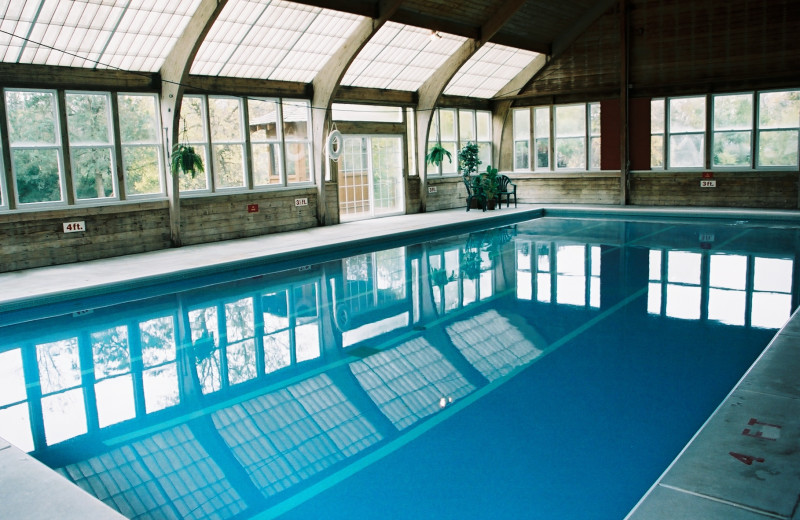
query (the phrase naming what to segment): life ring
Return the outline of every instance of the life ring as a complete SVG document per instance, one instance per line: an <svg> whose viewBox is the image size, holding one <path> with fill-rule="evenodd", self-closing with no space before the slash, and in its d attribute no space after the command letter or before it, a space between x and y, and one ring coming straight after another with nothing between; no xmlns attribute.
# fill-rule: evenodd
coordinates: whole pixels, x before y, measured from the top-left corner
<svg viewBox="0 0 800 520"><path fill-rule="evenodd" d="M326 153L329 159L333 160L337 160L341 154L343 146L343 141L342 134L337 130L335 129L329 133L326 142Z"/></svg>

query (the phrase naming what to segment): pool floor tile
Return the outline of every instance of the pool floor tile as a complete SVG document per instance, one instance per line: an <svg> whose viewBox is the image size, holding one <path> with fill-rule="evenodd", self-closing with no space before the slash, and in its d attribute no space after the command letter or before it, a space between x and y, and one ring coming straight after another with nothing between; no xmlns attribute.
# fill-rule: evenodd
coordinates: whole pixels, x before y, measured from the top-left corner
<svg viewBox="0 0 800 520"><path fill-rule="evenodd" d="M776 515L780 518L791 518L797 505L800 492L800 452L798 444L800 437L800 400L739 389L730 396L661 480L662 485Z"/></svg>

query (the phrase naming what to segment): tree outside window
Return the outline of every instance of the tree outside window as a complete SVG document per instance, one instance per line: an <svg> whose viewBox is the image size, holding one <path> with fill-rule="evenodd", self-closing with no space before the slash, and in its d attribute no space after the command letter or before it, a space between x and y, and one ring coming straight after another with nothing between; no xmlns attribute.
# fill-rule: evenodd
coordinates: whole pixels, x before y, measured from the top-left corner
<svg viewBox="0 0 800 520"><path fill-rule="evenodd" d="M64 201L64 181L62 165L63 161L57 113L57 104L55 91L5 90L7 120L12 166L18 203L23 204Z"/></svg>

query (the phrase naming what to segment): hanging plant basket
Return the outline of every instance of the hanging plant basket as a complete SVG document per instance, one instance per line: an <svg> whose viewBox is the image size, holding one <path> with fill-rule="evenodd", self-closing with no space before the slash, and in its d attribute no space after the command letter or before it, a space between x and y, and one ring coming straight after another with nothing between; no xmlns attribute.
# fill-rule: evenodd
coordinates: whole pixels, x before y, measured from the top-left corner
<svg viewBox="0 0 800 520"><path fill-rule="evenodd" d="M195 151L194 147L183 144L178 144L173 150L171 162L171 170L173 174L177 174L181 172L188 173L193 177L199 172L204 172L203 158Z"/></svg>

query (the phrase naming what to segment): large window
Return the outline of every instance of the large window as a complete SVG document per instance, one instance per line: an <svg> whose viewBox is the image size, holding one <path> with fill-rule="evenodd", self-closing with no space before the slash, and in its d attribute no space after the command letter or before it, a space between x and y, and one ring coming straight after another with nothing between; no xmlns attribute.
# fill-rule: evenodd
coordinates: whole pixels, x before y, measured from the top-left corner
<svg viewBox="0 0 800 520"><path fill-rule="evenodd" d="M301 183L313 181L310 158L311 154L311 118L309 102L302 100L284 100L282 104L283 126L285 143L286 169L286 179L288 183Z"/></svg>
<svg viewBox="0 0 800 520"><path fill-rule="evenodd" d="M252 163L254 186L280 185L282 182L281 173L283 169L281 147L282 134L280 125L276 124L279 120L280 102L276 99L248 99L248 107L250 142L252 157Z"/></svg>
<svg viewBox="0 0 800 520"><path fill-rule="evenodd" d="M571 171L600 170L600 146L601 140L600 103L589 103L516 109L513 111L514 153L514 169L520 171L547 171L560 170ZM534 150L531 155L531 142ZM555 156L555 161L550 159Z"/></svg>
<svg viewBox="0 0 800 520"><path fill-rule="evenodd" d="M482 171L492 163L492 147L491 112L461 109L437 109L433 121L429 136L428 149L438 142L451 153L452 161L445 160L439 167L428 165L429 173L436 174L453 174L458 172L458 151L469 142L477 143L479 150L479 158L481 162L478 171Z"/></svg>
<svg viewBox="0 0 800 520"><path fill-rule="evenodd" d="M219 189L228 188L241 188L246 186L245 169L244 138L242 116L242 100L238 98L209 96L208 100L209 110L211 145L215 188Z"/></svg>
<svg viewBox="0 0 800 520"><path fill-rule="evenodd" d="M719 95L713 96L713 116L712 120L713 130L712 139L713 147L712 166L739 167L751 167L751 162L753 115L753 94L736 94L734 95Z"/></svg>
<svg viewBox="0 0 800 520"><path fill-rule="evenodd" d="M800 90L767 92L719 94L714 95L655 99L651 100L651 169L706 168L725 169L796 168L798 164L798 141L800 133ZM708 135L711 145L707 153L705 142ZM710 118L706 114L706 106L711 106Z"/></svg>
<svg viewBox="0 0 800 520"><path fill-rule="evenodd" d="M56 91L5 90L5 96L8 130L16 203L20 205L65 201L65 181L63 173L63 159L59 126Z"/></svg>
<svg viewBox="0 0 800 520"><path fill-rule="evenodd" d="M112 131L112 123L110 111L110 95L106 93L67 92L65 96L69 144L74 194L77 201L106 198L117 198L117 187L116 164Z"/></svg>
<svg viewBox="0 0 800 520"><path fill-rule="evenodd" d="M796 168L798 164L798 138L800 127L800 90L779 92L763 92L758 94L758 152L757 166L766 167L787 167Z"/></svg>
<svg viewBox="0 0 800 520"><path fill-rule="evenodd" d="M158 97L153 94L118 94L118 105L122 159L126 195L130 197L162 194L164 190L163 185L163 171L158 112Z"/></svg>

